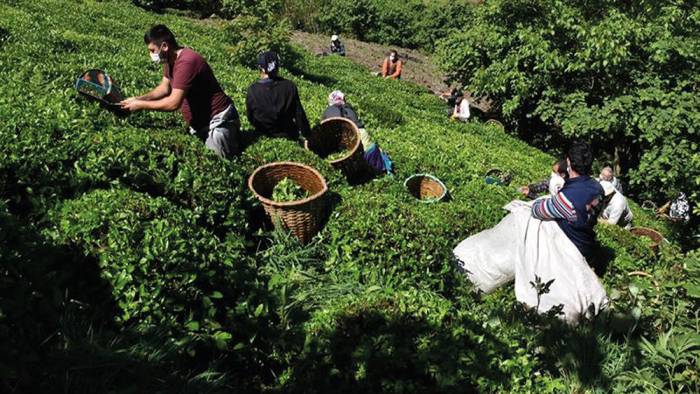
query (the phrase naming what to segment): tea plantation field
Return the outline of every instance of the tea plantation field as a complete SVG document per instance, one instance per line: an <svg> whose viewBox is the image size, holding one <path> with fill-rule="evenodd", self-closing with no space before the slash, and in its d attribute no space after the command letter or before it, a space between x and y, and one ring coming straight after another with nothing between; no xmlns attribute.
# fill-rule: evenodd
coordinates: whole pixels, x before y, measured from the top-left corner
<svg viewBox="0 0 700 394"><path fill-rule="evenodd" d="M161 80L160 69L150 63L142 33L154 23L167 23L182 44L196 49L207 59L240 113L244 113L245 91L258 74L230 61L228 36L218 23L147 12L124 0L3 0L0 4L0 340L0 392L611 392L645 391L696 392L700 389L698 298L700 294L700 252L681 252L666 226L633 205L636 224L660 229L670 239L656 255L644 242L617 228L598 226L598 236L611 258L601 277L611 299L610 313L576 327L566 327L553 320L532 315L516 303L511 285L487 296L474 294L451 260L451 248L469 235L494 225L506 214L500 207L518 195L514 186L547 177L553 158L495 128L476 121L465 124L448 121L441 101L415 85L379 79L343 58L313 56L301 50L284 75L296 82L312 124L321 117L329 91L343 89L379 144L394 160L397 174L352 186L329 165L294 142L256 137L243 119L245 151L237 160L223 161L186 133L179 114L138 113L122 119L77 96L71 85L82 70L101 67L113 76L127 95L142 94ZM315 166L328 181L333 205L328 223L311 244L302 247L288 236L259 225L259 207L246 187L247 176L260 164L288 159ZM432 173L448 186L451 199L437 204L420 204L404 191L403 180L414 173ZM515 176L511 188L484 184L483 174L492 167L509 171Z"/></svg>

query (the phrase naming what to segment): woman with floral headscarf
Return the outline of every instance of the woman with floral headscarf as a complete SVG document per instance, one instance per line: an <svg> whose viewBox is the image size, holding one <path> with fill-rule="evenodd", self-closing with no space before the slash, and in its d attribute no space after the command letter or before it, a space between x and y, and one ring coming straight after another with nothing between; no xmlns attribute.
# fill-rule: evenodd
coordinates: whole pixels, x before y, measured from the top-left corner
<svg viewBox="0 0 700 394"><path fill-rule="evenodd" d="M342 117L347 119L354 123L359 130L362 144L364 151L364 158L373 169L379 173L391 173L393 164L387 154L381 151L376 143L373 142L363 123L359 118L350 104L346 103L344 92L337 90L330 93L328 100L329 105L322 116L322 120L334 117Z"/></svg>

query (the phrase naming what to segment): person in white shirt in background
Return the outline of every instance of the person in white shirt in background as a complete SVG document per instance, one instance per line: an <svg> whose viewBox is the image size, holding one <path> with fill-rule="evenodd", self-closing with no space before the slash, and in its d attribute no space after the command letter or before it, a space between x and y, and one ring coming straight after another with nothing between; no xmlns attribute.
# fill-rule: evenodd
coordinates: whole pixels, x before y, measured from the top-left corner
<svg viewBox="0 0 700 394"><path fill-rule="evenodd" d="M470 111L469 102L466 98L462 97L457 97L455 104L454 111L451 118L466 122L470 116Z"/></svg>
<svg viewBox="0 0 700 394"><path fill-rule="evenodd" d="M519 188L519 192L524 196L532 200L536 199L539 195L548 191L550 195L555 196L564 185L567 177L568 177L567 170L567 161L563 159L553 163L550 178L537 183L533 183Z"/></svg>
<svg viewBox="0 0 700 394"><path fill-rule="evenodd" d="M629 207L627 200L622 193L615 188L612 182L604 180L599 182L603 188L605 197L605 201L608 201L600 215L599 220L610 225L618 225L626 229L630 229L633 217L632 211Z"/></svg>
<svg viewBox="0 0 700 394"><path fill-rule="evenodd" d="M617 177L615 177L614 171L610 165L605 165L601 170L599 177L599 181L607 181L611 182L614 188L621 193L623 193L622 185Z"/></svg>

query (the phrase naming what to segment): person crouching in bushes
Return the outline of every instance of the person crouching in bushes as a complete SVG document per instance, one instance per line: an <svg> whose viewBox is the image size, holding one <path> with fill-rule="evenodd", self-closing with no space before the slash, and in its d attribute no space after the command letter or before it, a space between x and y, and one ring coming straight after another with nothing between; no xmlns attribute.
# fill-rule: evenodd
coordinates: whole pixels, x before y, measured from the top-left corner
<svg viewBox="0 0 700 394"><path fill-rule="evenodd" d="M592 155L587 143L576 143L568 150L566 167L569 177L556 195L542 197L532 202L513 200L503 208L510 212L494 227L470 236L458 244L453 251L460 269L478 290L488 293L505 284L514 281L515 296L518 301L540 313L555 314L573 325L583 317L591 318L607 307L609 302L605 289L590 265L597 249L594 227L603 195L603 187L591 177Z"/></svg>
<svg viewBox="0 0 700 394"><path fill-rule="evenodd" d="M612 225L618 225L628 230L632 227L632 223L633 215L626 198L619 190L615 188L614 184L610 181L602 180L600 183L604 191L605 197L602 211L599 218L600 222Z"/></svg>
<svg viewBox="0 0 700 394"><path fill-rule="evenodd" d="M248 119L258 133L273 137L281 137L298 140L300 132L305 138L310 131L310 127L307 116L301 103L297 87L293 82L278 76L279 66L279 57L273 52L262 52L258 58L258 64L261 76L259 80L254 83L248 88L246 100L246 113Z"/></svg>
<svg viewBox="0 0 700 394"><path fill-rule="evenodd" d="M463 97L457 97L455 101L455 106L451 118L465 122L469 120L470 114L470 105L468 100L462 96Z"/></svg>
<svg viewBox="0 0 700 394"><path fill-rule="evenodd" d="M607 181L611 182L614 188L621 193L623 192L622 186L620 180L616 177L613 169L611 165L605 165L601 170L599 177L599 181Z"/></svg>
<svg viewBox="0 0 700 394"><path fill-rule="evenodd" d="M373 142L363 123L359 118L351 105L346 102L344 92L337 90L330 93L328 100L328 106L322 116L322 120L334 117L340 117L345 118L353 122L359 130L361 141L364 151L364 158L374 171L378 173L391 173L393 164L388 155L380 150L377 144Z"/></svg>
<svg viewBox="0 0 700 394"><path fill-rule="evenodd" d="M568 178L560 191L554 196L541 198L535 201L532 207L532 216L537 219L545 221L555 221L584 257L589 258L596 245L594 227L596 220L596 212L600 207L604 193L601 184L590 176L592 165L592 154L588 144L581 142L573 145L567 155L567 166Z"/></svg>
<svg viewBox="0 0 700 394"><path fill-rule="evenodd" d="M155 25L144 36L144 41L148 48L151 60L155 63L163 65L163 77L160 84L147 94L137 97L130 97L120 103L122 108L131 112L143 110L174 111L180 109L189 127L190 133L200 138L208 148L216 152L219 156L228 158L239 153L238 143L240 128L239 115L230 97L226 95L215 77L211 68L201 55L191 49L179 46L172 32L164 25Z"/></svg>
<svg viewBox="0 0 700 394"><path fill-rule="evenodd" d="M334 34L333 36L332 34L329 50L330 50L330 54L336 54L340 56L345 56L346 54L344 45L340 40L338 35Z"/></svg>
<svg viewBox="0 0 700 394"><path fill-rule="evenodd" d="M563 186L568 177L567 168L567 163L565 159L561 159L552 164L552 171L549 179L542 180L541 182L535 183L519 188L519 192L529 199L535 199L541 194L547 192L551 195L556 195Z"/></svg>
<svg viewBox="0 0 700 394"><path fill-rule="evenodd" d="M402 69L403 64L399 57L397 50L391 50L389 55L384 61L382 67L381 76L386 79L401 79Z"/></svg>

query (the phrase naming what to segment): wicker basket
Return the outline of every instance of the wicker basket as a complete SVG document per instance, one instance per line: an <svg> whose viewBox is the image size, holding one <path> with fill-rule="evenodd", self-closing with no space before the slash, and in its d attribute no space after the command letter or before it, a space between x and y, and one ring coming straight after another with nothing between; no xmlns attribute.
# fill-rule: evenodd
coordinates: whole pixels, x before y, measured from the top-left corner
<svg viewBox="0 0 700 394"><path fill-rule="evenodd" d="M411 195L422 202L429 203L440 201L447 195L447 189L443 183L437 178L429 174L416 174L411 176L404 181L404 185Z"/></svg>
<svg viewBox="0 0 700 394"><path fill-rule="evenodd" d="M113 80L110 75L103 71L98 69L89 69L77 77L74 88L83 96L91 100L99 102L104 108L123 116L128 115L128 111L123 110L119 103L125 98L117 85Z"/></svg>
<svg viewBox="0 0 700 394"><path fill-rule="evenodd" d="M487 171L484 178L485 183L490 184L494 184L500 186L505 185L509 185L512 179L512 175L497 168L492 168Z"/></svg>
<svg viewBox="0 0 700 394"><path fill-rule="evenodd" d="M494 125L503 130L505 129L502 123L499 121L495 119L488 119L485 123L485 125L489 126L490 125Z"/></svg>
<svg viewBox="0 0 700 394"><path fill-rule="evenodd" d="M255 196L262 204L267 215L276 227L279 223L290 231L304 244L310 241L319 230L324 217L327 203L325 196L328 188L325 180L319 172L310 166L293 162L275 162L258 167L252 174L248 181L248 186ZM277 202L271 199L274 187L285 178L289 178L309 193L309 197L301 200L288 202Z"/></svg>
<svg viewBox="0 0 700 394"><path fill-rule="evenodd" d="M323 121L311 131L305 143L305 147L324 158L334 152L341 150L346 150L347 154L342 158L329 162L333 167L339 170L348 178L352 178L366 170L366 165L364 161L364 151L361 142L359 130L353 122L347 119L339 117L333 117Z"/></svg>
<svg viewBox="0 0 700 394"><path fill-rule="evenodd" d="M664 241L664 236L657 231L650 228L642 227L634 227L629 230L633 234L640 237L642 236L650 238L654 242L650 245L652 250L656 251L661 243Z"/></svg>

